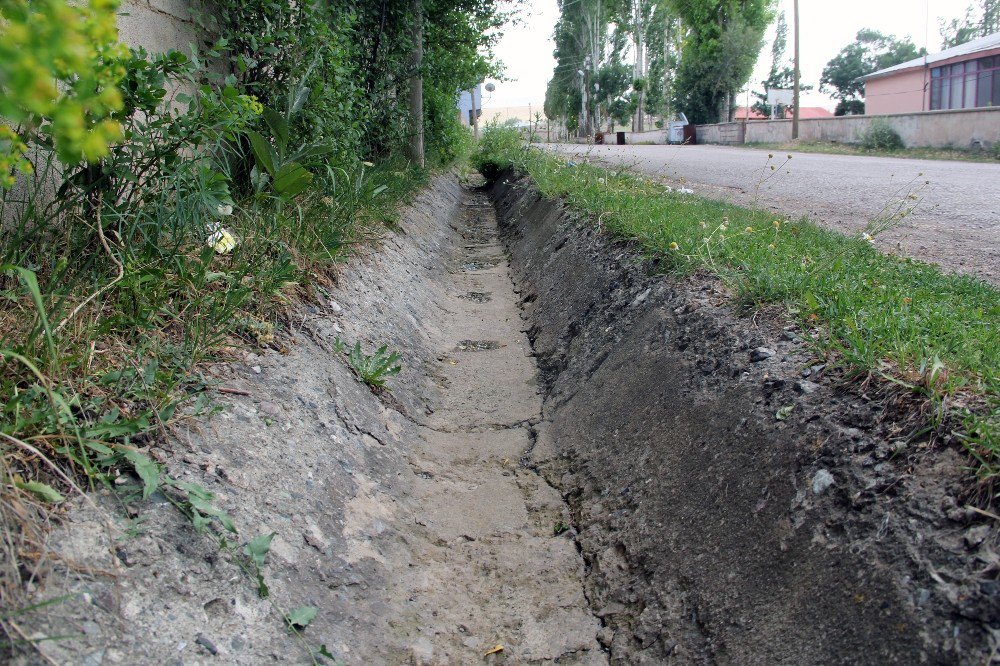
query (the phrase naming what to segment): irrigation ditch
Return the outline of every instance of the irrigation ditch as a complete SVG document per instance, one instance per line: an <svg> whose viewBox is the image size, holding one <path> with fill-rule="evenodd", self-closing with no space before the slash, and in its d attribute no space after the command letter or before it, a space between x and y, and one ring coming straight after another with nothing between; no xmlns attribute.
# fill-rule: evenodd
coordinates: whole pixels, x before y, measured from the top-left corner
<svg viewBox="0 0 1000 666"><path fill-rule="evenodd" d="M38 657L60 663L246 663L323 661L322 650L346 664L559 663L985 663L1000 619L994 528L962 501L965 460L959 451L907 441L912 426L896 395L845 384L810 354L799 332L770 311L750 318L734 313L720 284L710 277L665 278L650 259L538 194L528 180L507 172L489 187L463 187L452 174L439 175L401 216L397 231L347 264L326 297L295 308L277 342L212 370L228 391L220 396L221 411L204 421L186 420L149 452L173 476L211 489L244 538L274 533L263 572L272 597L263 600L229 554L193 530L162 496L142 505L121 507L109 492L79 501L52 534L53 565L41 580L46 597L64 600L19 619L34 635L63 637L38 643ZM367 351L384 344L402 355L404 370L380 392L356 380L339 349L339 340L360 341ZM301 605L317 609L316 617L297 635L288 631L282 614Z"/></svg>

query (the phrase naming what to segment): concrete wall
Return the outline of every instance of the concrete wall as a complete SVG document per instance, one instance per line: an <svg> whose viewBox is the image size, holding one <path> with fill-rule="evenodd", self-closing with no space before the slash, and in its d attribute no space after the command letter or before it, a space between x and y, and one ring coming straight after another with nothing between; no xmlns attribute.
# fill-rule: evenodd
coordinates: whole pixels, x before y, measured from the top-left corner
<svg viewBox="0 0 1000 666"><path fill-rule="evenodd" d="M907 147L925 147L966 149L975 148L988 148L1000 142L1000 107L872 116L870 115L801 120L799 136L801 141L814 142L859 143L863 134L876 119L887 123L898 132ZM785 143L791 141L791 120L753 121L746 123L745 137L743 133L744 123L730 123L697 126L697 143L736 145L744 143Z"/></svg>
<svg viewBox="0 0 1000 666"><path fill-rule="evenodd" d="M152 53L160 53L173 49L190 54L189 44L196 44L198 40L197 30L192 15L192 3L185 0L123 0L119 8L118 23L120 40L131 47L142 47Z"/></svg>
<svg viewBox="0 0 1000 666"><path fill-rule="evenodd" d="M895 75L882 77L867 81L865 87L865 115L878 115L920 112L929 109L929 105L924 88L926 71L922 68L900 72Z"/></svg>
<svg viewBox="0 0 1000 666"><path fill-rule="evenodd" d="M708 144L739 145L744 143L744 122L733 122L708 125L699 125L696 129L696 141L699 145L703 143Z"/></svg>

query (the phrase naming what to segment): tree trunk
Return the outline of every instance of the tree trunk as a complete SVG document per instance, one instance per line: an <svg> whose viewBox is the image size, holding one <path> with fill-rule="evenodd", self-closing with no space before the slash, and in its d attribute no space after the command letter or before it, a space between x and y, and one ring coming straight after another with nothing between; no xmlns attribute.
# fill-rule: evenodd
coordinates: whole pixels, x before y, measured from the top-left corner
<svg viewBox="0 0 1000 666"><path fill-rule="evenodd" d="M411 0L411 10L413 14L413 23L411 31L411 37L413 44L410 60L410 65L412 73L409 83L409 105L411 120L411 131L409 145L409 158L421 167L425 166L424 137L423 90L422 81L423 33L423 17L422 0Z"/></svg>

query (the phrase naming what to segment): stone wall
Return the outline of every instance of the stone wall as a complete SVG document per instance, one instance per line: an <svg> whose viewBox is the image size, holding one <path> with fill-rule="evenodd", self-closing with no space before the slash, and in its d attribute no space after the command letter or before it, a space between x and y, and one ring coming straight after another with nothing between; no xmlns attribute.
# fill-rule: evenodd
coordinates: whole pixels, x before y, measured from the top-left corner
<svg viewBox="0 0 1000 666"><path fill-rule="evenodd" d="M876 119L889 125L898 132L907 147L957 148L962 149L989 148L1000 142L1000 107L871 116L867 115L800 120L799 140L814 142L859 143L863 134ZM736 145L747 143L783 143L791 141L791 120L753 121L746 123L744 135L744 123L726 123L697 126L697 143Z"/></svg>

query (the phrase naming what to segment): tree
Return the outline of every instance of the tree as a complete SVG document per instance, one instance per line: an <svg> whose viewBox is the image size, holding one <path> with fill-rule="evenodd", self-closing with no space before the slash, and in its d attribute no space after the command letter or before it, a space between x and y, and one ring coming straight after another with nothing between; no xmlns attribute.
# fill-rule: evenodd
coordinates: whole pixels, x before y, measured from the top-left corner
<svg viewBox="0 0 1000 666"><path fill-rule="evenodd" d="M963 18L955 18L948 22L939 18L939 28L942 39L942 49L948 49L1000 31L1000 0L979 0L978 11L976 5L969 5Z"/></svg>
<svg viewBox="0 0 1000 666"><path fill-rule="evenodd" d="M557 64L546 94L546 105L551 110L559 110L567 119L572 115L578 115L580 129L588 136L600 122L600 108L597 100L600 86L598 78L599 72L608 52L609 14L603 0L560 0L561 14L555 28L555 56Z"/></svg>
<svg viewBox="0 0 1000 666"><path fill-rule="evenodd" d="M681 22L667 3L660 3L655 9L650 23L647 42L649 68L647 77L648 87L646 94L646 106L649 113L655 116L670 116L673 85L679 61L683 31Z"/></svg>
<svg viewBox="0 0 1000 666"><path fill-rule="evenodd" d="M772 89L791 89L794 84L794 66L784 58L787 47L788 26L783 11L778 16L776 23L776 35L772 47L772 63L768 78L761 82L764 88L764 92L753 92L757 100L751 108L764 116L770 116L771 108L767 101L767 92ZM785 111L792 107L789 105L777 105L776 114L778 118L785 117ZM814 86L808 85L800 85L800 91L810 91Z"/></svg>
<svg viewBox="0 0 1000 666"><path fill-rule="evenodd" d="M773 18L771 0L671 0L672 7L687 29L687 35L684 39L674 87L674 101L680 111L684 112L693 124L728 120L737 91L748 81L763 43L764 32Z"/></svg>
<svg viewBox="0 0 1000 666"><path fill-rule="evenodd" d="M885 35L873 29L862 29L857 33L856 41L844 47L839 54L829 61L822 72L820 90L839 100L835 115L845 115L849 113L863 113L864 82L859 79L866 75L919 57L925 54L926 50L922 48L918 49L909 39L899 39L891 35Z"/></svg>

